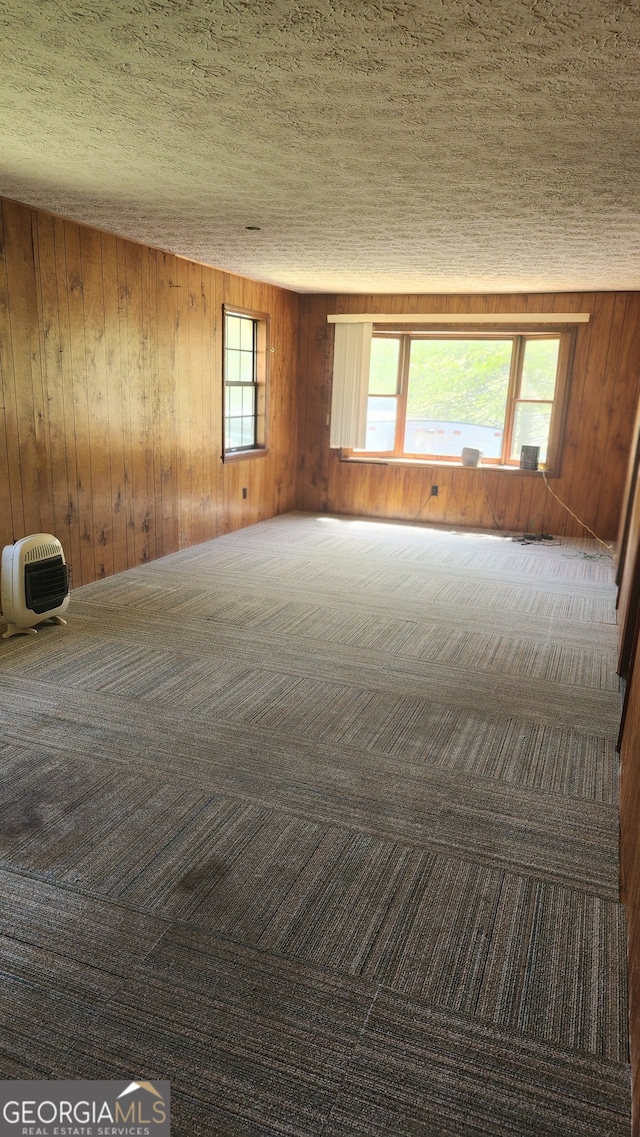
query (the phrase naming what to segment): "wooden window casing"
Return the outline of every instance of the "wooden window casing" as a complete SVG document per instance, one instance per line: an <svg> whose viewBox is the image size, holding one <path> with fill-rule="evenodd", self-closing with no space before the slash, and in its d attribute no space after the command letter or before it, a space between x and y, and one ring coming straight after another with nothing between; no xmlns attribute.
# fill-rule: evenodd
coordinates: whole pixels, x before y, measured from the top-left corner
<svg viewBox="0 0 640 1137"><path fill-rule="evenodd" d="M500 458L482 458L482 464L505 469L520 469L519 457L512 454L517 409L524 404L537 404L550 407L550 422L546 460L539 465L550 475L559 471L567 401L575 339L575 328L542 326L539 330L531 327L488 330L487 326L475 328L465 326L463 330L430 330L403 327L399 329L383 325L375 328L372 337L399 340L398 369L395 392L387 395L370 394L370 398L396 398L395 444L392 450L346 449L342 451L344 458L421 462L428 465L452 463L461 464L461 452L449 454L412 453L404 447L409 386L409 369L412 343L420 339L487 340L503 340L512 344L509 379L505 405ZM553 338L559 342L555 388L552 400L527 398L520 396L525 352L527 341Z"/></svg>
<svg viewBox="0 0 640 1137"><path fill-rule="evenodd" d="M222 455L224 462L267 454L269 333L271 320L268 314L224 305L223 310L223 331L222 344L223 372L222 394L223 398L222 417L223 428ZM236 321L233 326L234 337L240 321L243 338L239 345L231 333L232 326L229 318ZM239 413L233 403L240 398L245 401ZM240 426L242 437L233 439L232 434Z"/></svg>

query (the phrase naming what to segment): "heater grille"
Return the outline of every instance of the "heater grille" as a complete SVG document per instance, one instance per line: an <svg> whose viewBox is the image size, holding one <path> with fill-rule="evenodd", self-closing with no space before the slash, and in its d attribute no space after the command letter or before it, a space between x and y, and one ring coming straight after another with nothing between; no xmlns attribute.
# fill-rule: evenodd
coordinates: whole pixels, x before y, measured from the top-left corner
<svg viewBox="0 0 640 1137"><path fill-rule="evenodd" d="M60 606L68 592L68 569L61 555L47 557L32 564L25 564L25 599L27 608L38 614L44 613Z"/></svg>

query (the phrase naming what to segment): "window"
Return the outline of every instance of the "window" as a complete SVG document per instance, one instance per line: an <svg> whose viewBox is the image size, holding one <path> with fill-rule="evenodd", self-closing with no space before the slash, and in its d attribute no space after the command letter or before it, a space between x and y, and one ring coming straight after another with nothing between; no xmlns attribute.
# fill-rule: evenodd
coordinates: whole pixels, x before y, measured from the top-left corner
<svg viewBox="0 0 640 1137"><path fill-rule="evenodd" d="M269 318L265 314L224 307L223 381L224 403L223 413L224 429L223 455L225 459L235 456L243 457L266 452L266 419L268 338Z"/></svg>
<svg viewBox="0 0 640 1137"><path fill-rule="evenodd" d="M539 462L550 470L558 461L563 412L572 345L572 332L559 330L518 334L474 331L458 333L415 331L410 332L374 329L371 345L365 450L351 450L348 454L460 462L463 447L480 449L483 463L519 467L522 445L540 447Z"/></svg>

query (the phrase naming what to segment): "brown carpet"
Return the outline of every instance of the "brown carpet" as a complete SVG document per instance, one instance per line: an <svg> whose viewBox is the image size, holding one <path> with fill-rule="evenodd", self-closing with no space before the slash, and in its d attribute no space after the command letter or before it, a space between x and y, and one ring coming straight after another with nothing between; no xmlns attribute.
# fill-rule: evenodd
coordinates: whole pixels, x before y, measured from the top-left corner
<svg viewBox="0 0 640 1137"><path fill-rule="evenodd" d="M3 976L0 1061L3 1077L169 1078L175 1134L559 1135L622 1136L629 1128L624 914L617 902L617 758L614 747L620 711L611 564L588 541L524 546L501 536L289 514L73 592L67 628L45 626L36 637L0 641L0 879Z"/></svg>

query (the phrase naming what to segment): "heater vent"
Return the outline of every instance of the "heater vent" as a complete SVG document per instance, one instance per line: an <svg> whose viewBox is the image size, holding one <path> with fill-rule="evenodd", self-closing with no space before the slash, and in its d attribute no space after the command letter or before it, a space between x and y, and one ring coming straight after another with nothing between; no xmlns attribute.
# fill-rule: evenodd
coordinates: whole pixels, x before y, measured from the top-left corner
<svg viewBox="0 0 640 1137"><path fill-rule="evenodd" d="M68 574L67 567L60 554L31 564L25 564L25 601L27 607L36 613L40 614L59 607L68 593Z"/></svg>
<svg viewBox="0 0 640 1137"><path fill-rule="evenodd" d="M31 563L42 560L46 558L59 557L60 551L60 544L56 541L55 543L51 542L42 543L25 549L24 556L25 563Z"/></svg>

